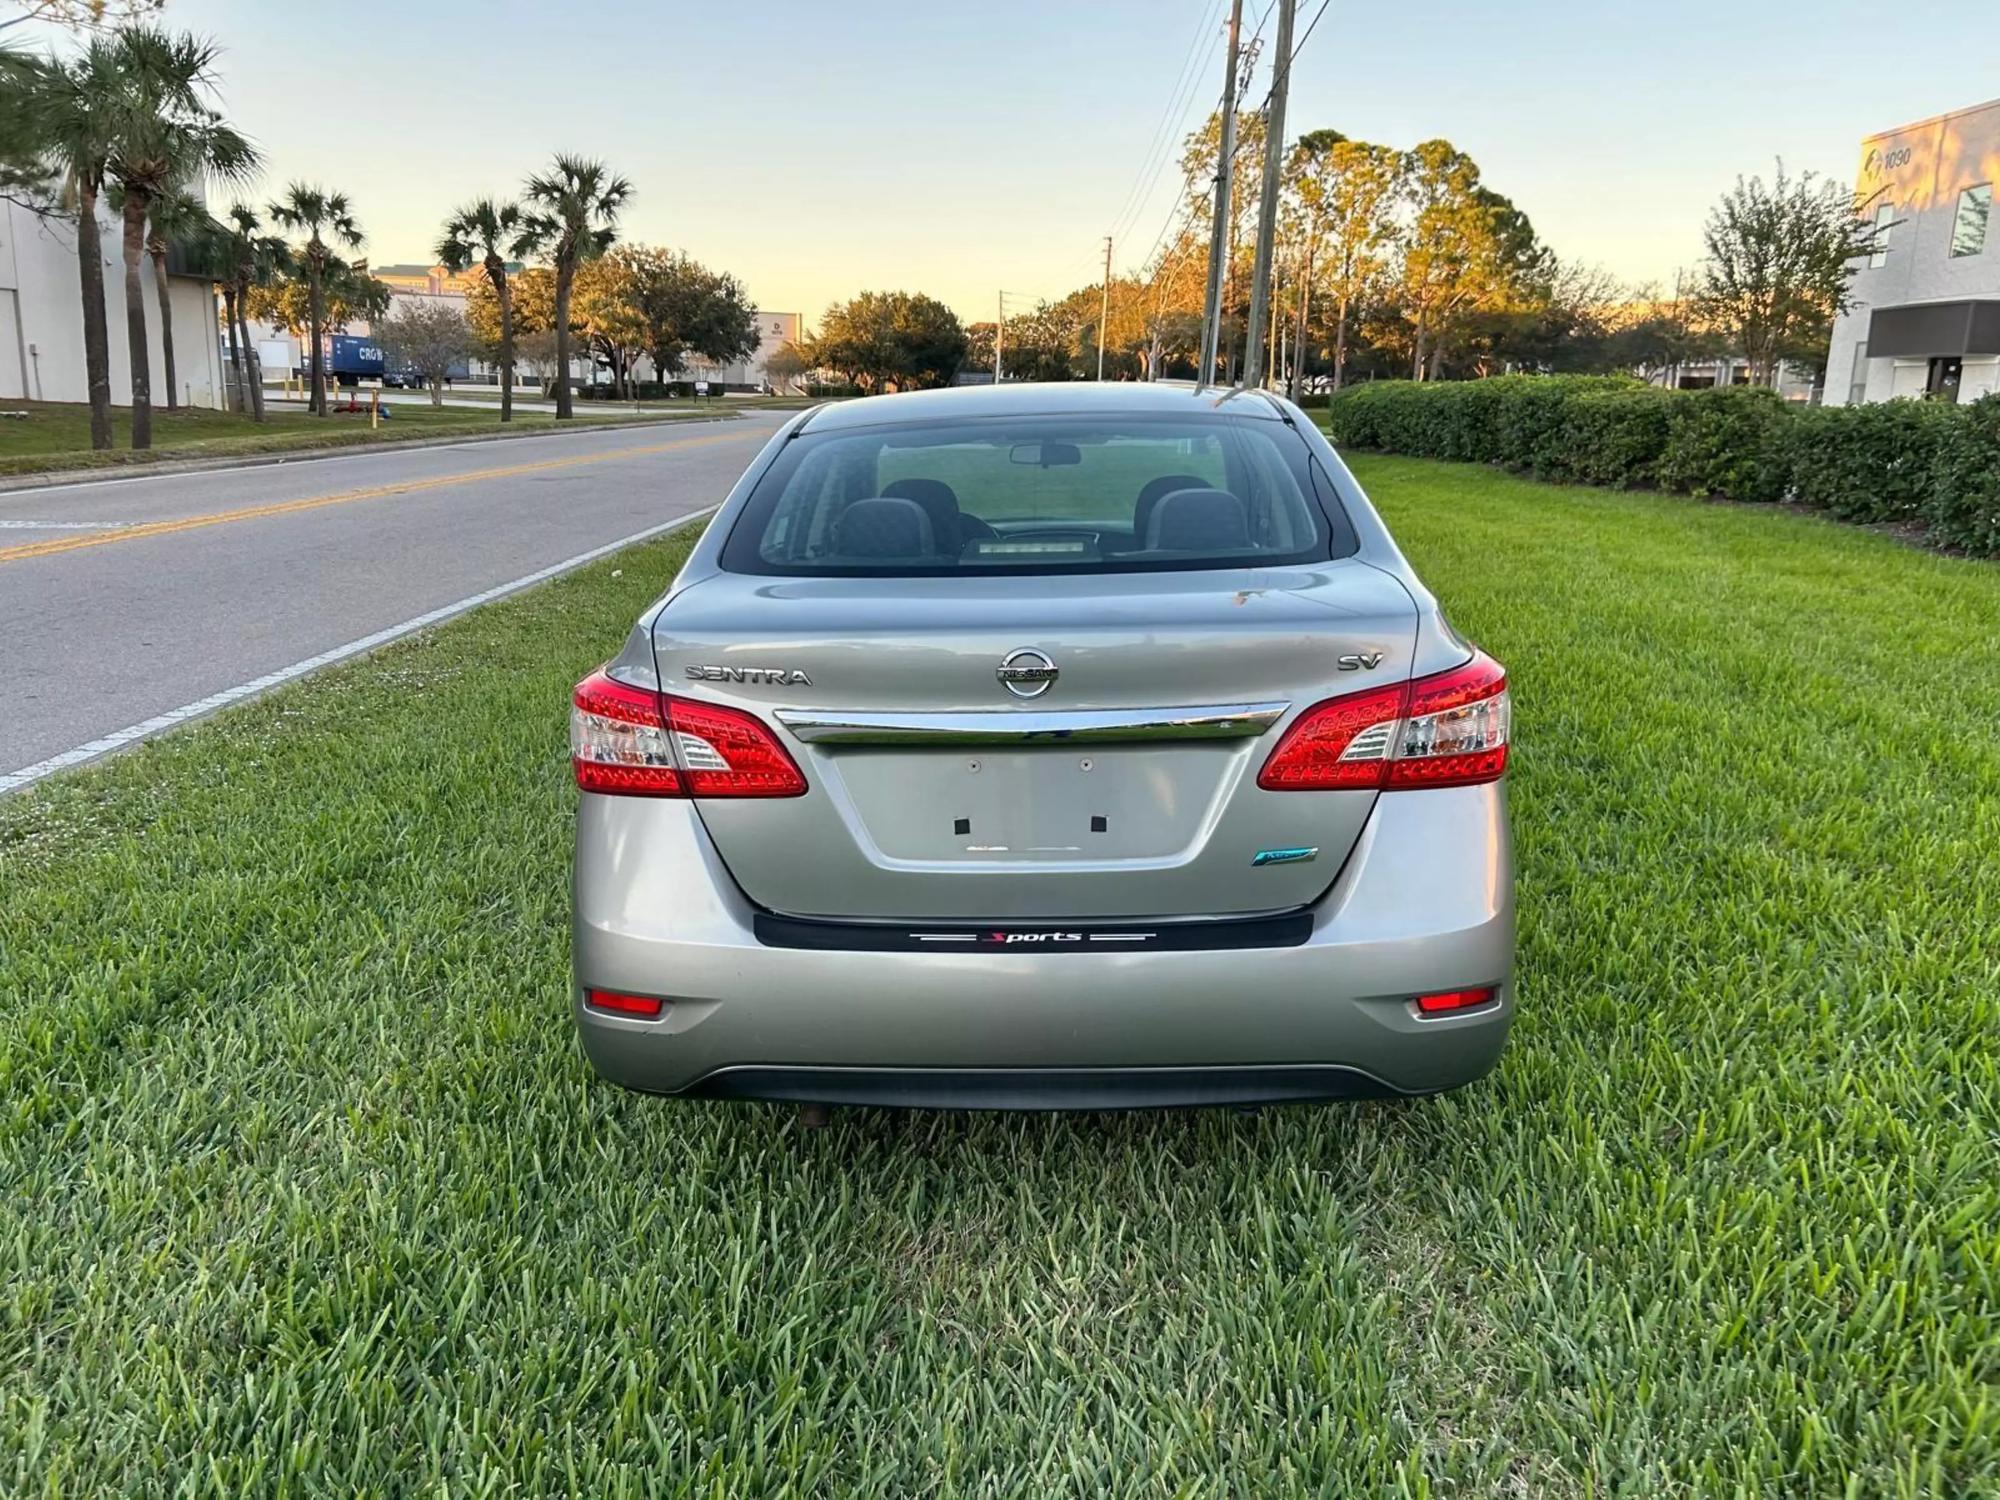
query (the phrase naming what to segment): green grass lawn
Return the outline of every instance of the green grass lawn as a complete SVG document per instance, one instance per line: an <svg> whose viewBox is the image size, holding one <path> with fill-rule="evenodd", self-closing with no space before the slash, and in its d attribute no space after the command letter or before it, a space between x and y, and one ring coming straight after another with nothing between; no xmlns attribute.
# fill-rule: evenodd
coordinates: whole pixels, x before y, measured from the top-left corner
<svg viewBox="0 0 2000 1500"><path fill-rule="evenodd" d="M1059 1117L845 1114L809 1133L786 1110L635 1098L591 1079L567 1018L565 690L614 648L686 544L656 544L0 805L0 1255L0 1489L36 1493L385 1493L1193 1495L1974 1495L2000 1492L2000 1003L2000 570L1768 510L1544 487L1474 468L1369 458L1355 465L1458 625L1510 665L1516 697L1522 1013L1497 1074L1438 1100L1268 1112Z"/></svg>
<svg viewBox="0 0 2000 1500"><path fill-rule="evenodd" d="M96 452L89 448L89 411L83 404L0 401L0 410L28 412L26 418L0 417L0 475L122 465L176 458L245 456L313 447L491 433L499 430L498 414L471 409L398 404L377 428L371 428L368 412L334 412L321 419L299 410L272 409L263 425L248 416L203 408L154 409L153 449L136 453L129 448L130 408L112 410L116 448ZM578 409L578 421L686 420L692 412L684 408L639 419L616 411L594 415L586 405ZM512 425L521 429L554 424L552 412L516 411Z"/></svg>

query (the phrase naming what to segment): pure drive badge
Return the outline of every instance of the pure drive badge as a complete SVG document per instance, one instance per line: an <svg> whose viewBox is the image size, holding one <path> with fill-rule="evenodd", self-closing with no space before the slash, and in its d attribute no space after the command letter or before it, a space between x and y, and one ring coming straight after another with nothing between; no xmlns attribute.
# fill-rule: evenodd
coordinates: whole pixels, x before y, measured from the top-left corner
<svg viewBox="0 0 2000 1500"><path fill-rule="evenodd" d="M1318 852L1317 846L1266 849L1255 852L1252 862L1253 867L1314 861Z"/></svg>

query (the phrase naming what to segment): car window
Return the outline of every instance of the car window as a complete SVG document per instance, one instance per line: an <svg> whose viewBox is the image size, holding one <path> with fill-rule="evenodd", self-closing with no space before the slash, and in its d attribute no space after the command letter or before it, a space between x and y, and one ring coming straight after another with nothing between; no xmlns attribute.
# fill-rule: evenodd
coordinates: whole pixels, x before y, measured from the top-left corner
<svg viewBox="0 0 2000 1500"><path fill-rule="evenodd" d="M1354 550L1352 535L1331 496L1316 493L1309 454L1296 434L1279 422L1207 414L1185 418L1011 418L805 434L794 441L760 481L724 547L722 565L733 571L786 574L952 573L966 571L1048 572L1255 566L1327 558Z"/></svg>

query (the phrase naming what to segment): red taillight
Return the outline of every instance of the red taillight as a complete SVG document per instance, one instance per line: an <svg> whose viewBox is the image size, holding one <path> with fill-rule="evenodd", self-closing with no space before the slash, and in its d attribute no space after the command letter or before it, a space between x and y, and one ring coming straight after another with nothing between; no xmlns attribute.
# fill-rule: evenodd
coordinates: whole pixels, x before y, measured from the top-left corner
<svg viewBox="0 0 2000 1500"><path fill-rule="evenodd" d="M1413 681L1397 753L1389 763L1387 785L1391 789L1477 784L1497 779L1506 767L1512 709L1504 667L1480 652L1464 666Z"/></svg>
<svg viewBox="0 0 2000 1500"><path fill-rule="evenodd" d="M1380 787L1383 783L1384 758L1392 746L1392 735L1402 716L1407 690L1399 686L1351 694L1315 705L1292 724L1273 751L1258 778L1258 785L1268 790L1306 790Z"/></svg>
<svg viewBox="0 0 2000 1500"><path fill-rule="evenodd" d="M1493 987L1477 987L1435 993L1416 997L1413 1003L1421 1014L1430 1015L1445 1014L1479 1007L1493 1003L1497 993Z"/></svg>
<svg viewBox="0 0 2000 1500"><path fill-rule="evenodd" d="M579 788L605 794L666 797L783 797L803 794L807 785L796 764L768 728L753 715L713 704L674 697L620 683L599 671L575 688L571 725L572 762Z"/></svg>
<svg viewBox="0 0 2000 1500"><path fill-rule="evenodd" d="M795 762L762 721L751 714L713 704L669 696L667 700L676 751L689 789L696 796L725 797L790 797L806 792L806 783Z"/></svg>
<svg viewBox="0 0 2000 1500"><path fill-rule="evenodd" d="M1468 785L1497 779L1505 769L1511 706L1503 667L1482 653L1464 666L1412 681L1400 687L1372 689L1321 702L1300 716L1280 740L1257 778L1265 790L1392 789Z"/></svg>
<svg viewBox="0 0 2000 1500"><path fill-rule="evenodd" d="M664 1012L666 1001L655 997L638 996L594 989L586 989L586 1001L591 1007L614 1013L647 1019L659 1017Z"/></svg>
<svg viewBox="0 0 2000 1500"><path fill-rule="evenodd" d="M585 791L618 795L674 797L685 795L680 774L675 766L659 693L618 682L599 670L585 679L574 689L571 722L572 761L577 785Z"/></svg>

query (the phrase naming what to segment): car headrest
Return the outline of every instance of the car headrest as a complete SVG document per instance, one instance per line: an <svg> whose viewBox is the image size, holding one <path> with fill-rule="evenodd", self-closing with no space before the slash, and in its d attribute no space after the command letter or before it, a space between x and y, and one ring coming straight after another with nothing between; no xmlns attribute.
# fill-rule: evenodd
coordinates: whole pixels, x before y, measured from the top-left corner
<svg viewBox="0 0 2000 1500"><path fill-rule="evenodd" d="M1152 515L1159 501L1167 494L1182 490L1196 490L1208 488L1206 482L1198 477L1187 475L1166 475L1149 480L1139 492L1135 504L1133 520L1133 533L1135 542L1142 545L1149 532Z"/></svg>
<svg viewBox="0 0 2000 1500"><path fill-rule="evenodd" d="M957 498L950 486L939 480L920 478L906 478L894 481L882 488L882 497L909 499L921 507L930 521L933 537L942 545L957 551L960 534L960 511Z"/></svg>
<svg viewBox="0 0 2000 1500"><path fill-rule="evenodd" d="M1178 490L1162 496L1154 507L1144 543L1149 550L1193 551L1241 549L1250 545L1245 506L1234 494L1205 487Z"/></svg>
<svg viewBox="0 0 2000 1500"><path fill-rule="evenodd" d="M835 552L852 557L915 558L929 556L934 552L933 529L924 508L909 498L881 496L860 499L849 504L836 521L834 529Z"/></svg>

